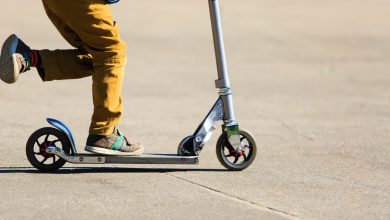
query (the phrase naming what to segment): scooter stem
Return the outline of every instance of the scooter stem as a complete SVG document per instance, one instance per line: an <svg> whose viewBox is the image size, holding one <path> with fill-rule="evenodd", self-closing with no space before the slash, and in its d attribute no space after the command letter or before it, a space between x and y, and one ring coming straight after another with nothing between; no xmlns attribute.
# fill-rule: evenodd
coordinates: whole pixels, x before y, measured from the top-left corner
<svg viewBox="0 0 390 220"><path fill-rule="evenodd" d="M235 117L233 103L232 92L229 79L227 64L224 45L223 35L222 28L221 19L218 0L209 0L209 4L210 12L214 43L215 54L218 73L218 78L215 82L216 86L219 90L219 94L223 102L224 110L224 116L223 120L226 125L230 125L237 124Z"/></svg>
<svg viewBox="0 0 390 220"><path fill-rule="evenodd" d="M229 79L228 72L227 64L224 46L223 34L222 30L221 17L219 8L219 4L218 0L209 0L209 4L211 20L214 42L215 53L218 73L218 78L215 82L216 86L219 90L220 99L222 100L224 112L223 119L224 124L222 129L226 130L230 144L235 147L241 147L240 132L238 124L235 117L233 101L232 92Z"/></svg>

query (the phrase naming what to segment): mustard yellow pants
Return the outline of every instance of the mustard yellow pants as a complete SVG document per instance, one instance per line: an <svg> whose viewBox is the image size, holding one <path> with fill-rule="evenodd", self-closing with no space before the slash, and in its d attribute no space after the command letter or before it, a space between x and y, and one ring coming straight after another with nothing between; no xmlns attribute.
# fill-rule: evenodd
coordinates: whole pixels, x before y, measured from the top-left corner
<svg viewBox="0 0 390 220"><path fill-rule="evenodd" d="M38 70L43 80L46 81L70 79L75 79L92 76L92 87L94 110L91 121L89 132L91 134L106 135L112 134L114 128L121 119L123 109L121 95L122 82L124 77L124 69L126 61L126 46L120 37L117 25L113 18L108 5L104 4L104 0L43 0L44 7L48 16L60 33L75 49L69 50L38 50L42 60L42 65Z"/></svg>

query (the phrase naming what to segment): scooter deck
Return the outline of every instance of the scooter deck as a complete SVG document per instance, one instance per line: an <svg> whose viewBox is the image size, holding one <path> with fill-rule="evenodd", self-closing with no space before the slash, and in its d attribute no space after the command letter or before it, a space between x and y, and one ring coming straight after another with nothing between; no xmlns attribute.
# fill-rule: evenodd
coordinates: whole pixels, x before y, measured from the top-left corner
<svg viewBox="0 0 390 220"><path fill-rule="evenodd" d="M69 155L65 153L62 149L56 147L50 146L47 150L48 153L56 155L71 163L86 164L188 164L199 164L199 156L180 156L172 154L144 154L137 156L115 156L107 155L85 154L79 154Z"/></svg>
<svg viewBox="0 0 390 220"><path fill-rule="evenodd" d="M137 156L114 156L104 155L82 154L76 154L75 157L79 157L82 161L83 160L99 161L99 158L101 158L101 162L113 164L198 164L198 156L181 156L170 154L144 154Z"/></svg>

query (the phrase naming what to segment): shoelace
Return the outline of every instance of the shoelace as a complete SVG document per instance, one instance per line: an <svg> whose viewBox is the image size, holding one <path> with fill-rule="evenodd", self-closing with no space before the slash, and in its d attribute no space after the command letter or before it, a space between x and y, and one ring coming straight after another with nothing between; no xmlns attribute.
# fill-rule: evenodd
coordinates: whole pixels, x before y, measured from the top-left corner
<svg viewBox="0 0 390 220"><path fill-rule="evenodd" d="M16 57L19 59L20 66L21 64L20 73L26 72L25 71L29 70L28 64L26 60L22 55L20 55Z"/></svg>

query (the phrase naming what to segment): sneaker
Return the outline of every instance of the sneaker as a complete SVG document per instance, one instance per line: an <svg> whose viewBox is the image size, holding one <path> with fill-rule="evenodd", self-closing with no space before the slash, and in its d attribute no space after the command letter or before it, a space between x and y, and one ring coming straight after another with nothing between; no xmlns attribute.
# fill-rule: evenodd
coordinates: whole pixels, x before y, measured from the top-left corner
<svg viewBox="0 0 390 220"><path fill-rule="evenodd" d="M13 34L7 38L2 47L0 58L0 79L5 82L10 84L16 82L18 79L20 74L29 70L31 60L30 57L30 53L31 49L22 41L14 34Z"/></svg>
<svg viewBox="0 0 390 220"><path fill-rule="evenodd" d="M131 143L123 136L119 130L115 128L114 134L108 136L94 135L89 135L87 141L86 145L85 150L96 154L107 155L131 156L140 155L144 152L144 147L139 144L135 144Z"/></svg>

